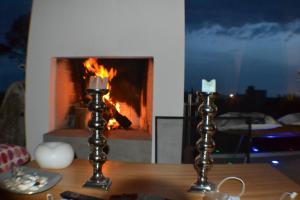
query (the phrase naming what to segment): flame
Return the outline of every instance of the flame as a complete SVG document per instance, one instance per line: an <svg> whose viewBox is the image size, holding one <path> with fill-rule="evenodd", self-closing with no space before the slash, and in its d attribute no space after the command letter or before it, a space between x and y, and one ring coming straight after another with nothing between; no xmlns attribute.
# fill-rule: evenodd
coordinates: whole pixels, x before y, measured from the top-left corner
<svg viewBox="0 0 300 200"><path fill-rule="evenodd" d="M113 78L117 75L117 70L111 67L110 70L108 70L103 66L105 65L98 64L97 59L93 58L89 58L85 61L84 61L83 65L85 68L85 74L100 76L102 78L108 78L108 80L107 89L111 90L112 88L110 83ZM118 102L116 103L115 104L110 96L110 92L107 93L107 94L103 96L103 100L107 100L110 104L114 105L117 111L120 112L120 105ZM119 127L119 123L116 121L117 120L113 118L108 121L107 126L108 130L117 128ZM85 80L85 75L84 78Z"/></svg>
<svg viewBox="0 0 300 200"><path fill-rule="evenodd" d="M111 85L109 82L117 75L117 70L113 69L115 68L110 68L109 72L104 66L105 65L98 64L97 59L95 58L88 58L83 64L85 68L85 72L86 74L90 74L98 76L102 78L108 78L108 82L107 89L112 90ZM108 93L102 97L105 99L111 102L112 103L110 96L110 93Z"/></svg>
<svg viewBox="0 0 300 200"><path fill-rule="evenodd" d="M92 73L97 76L101 76L99 77L104 78L108 77L108 80L111 81L117 74L117 70L116 70L113 68L112 67L109 71L103 66L105 65L99 65L97 61L97 59L93 58L88 58L83 64L86 70L86 73Z"/></svg>
<svg viewBox="0 0 300 200"><path fill-rule="evenodd" d="M115 105L117 111L120 112L121 111L120 107L120 103L117 102Z"/></svg>
<svg viewBox="0 0 300 200"><path fill-rule="evenodd" d="M115 129L119 127L119 123L117 122L115 118L113 118L109 120L107 124L107 126L108 130Z"/></svg>
<svg viewBox="0 0 300 200"><path fill-rule="evenodd" d="M107 124L107 126L108 130L115 129L119 127L120 126L116 119L114 118L113 118L109 120ZM121 110L120 107L120 103L118 102L114 104L115 107L118 112L122 111Z"/></svg>

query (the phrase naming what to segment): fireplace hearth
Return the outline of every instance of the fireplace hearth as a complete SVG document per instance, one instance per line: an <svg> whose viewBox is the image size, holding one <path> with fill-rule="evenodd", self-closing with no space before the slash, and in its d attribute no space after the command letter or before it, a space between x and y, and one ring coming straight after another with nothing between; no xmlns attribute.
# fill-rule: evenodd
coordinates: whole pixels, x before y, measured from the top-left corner
<svg viewBox="0 0 300 200"><path fill-rule="evenodd" d="M85 58L54 58L56 63L55 100L55 129L88 129L87 124L90 118L90 113L87 108L90 97L86 90L88 86L89 78L94 75L94 70L101 67L111 73L109 80L109 94L105 96L105 101L108 109L105 113L106 122L108 122L107 129L117 133L117 130L129 130L151 135L152 107L153 58L105 58L101 57L93 58L83 57Z"/></svg>

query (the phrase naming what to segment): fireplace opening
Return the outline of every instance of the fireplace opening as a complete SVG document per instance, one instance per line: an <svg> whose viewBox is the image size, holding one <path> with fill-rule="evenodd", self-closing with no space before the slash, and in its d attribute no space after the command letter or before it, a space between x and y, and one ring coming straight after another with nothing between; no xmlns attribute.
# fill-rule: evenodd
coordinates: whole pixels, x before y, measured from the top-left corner
<svg viewBox="0 0 300 200"><path fill-rule="evenodd" d="M151 135L152 119L152 99L153 77L153 58L110 58L96 57L90 58L88 57L76 58L56 57L54 61L56 66L55 73L55 110L54 117L55 129L88 129L87 124L90 118L90 113L86 107L91 98L87 92L90 77L95 75L93 71L88 69L87 65L98 68L103 67L109 72L113 74L109 81L109 93L105 100L108 108L105 117L108 123L107 128L111 132L132 132Z"/></svg>

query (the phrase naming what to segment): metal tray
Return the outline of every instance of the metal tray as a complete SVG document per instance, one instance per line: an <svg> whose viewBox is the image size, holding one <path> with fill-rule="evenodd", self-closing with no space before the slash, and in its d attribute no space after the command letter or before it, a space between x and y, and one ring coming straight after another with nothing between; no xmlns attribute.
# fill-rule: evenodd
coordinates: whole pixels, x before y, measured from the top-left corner
<svg viewBox="0 0 300 200"><path fill-rule="evenodd" d="M43 171L38 169L26 167L18 167L17 170L21 170L24 174L34 175L47 178L47 183L41 187L38 187L38 189L33 189L33 186L28 188L29 189L21 190L15 187L7 187L5 183L6 182L10 181L10 183L14 183L12 182L18 183L15 180L15 169L13 169L7 172L3 173L0 174L0 187L5 190L15 193L24 194L33 194L37 193L42 192L49 189L55 185L61 180L62 176L61 174Z"/></svg>

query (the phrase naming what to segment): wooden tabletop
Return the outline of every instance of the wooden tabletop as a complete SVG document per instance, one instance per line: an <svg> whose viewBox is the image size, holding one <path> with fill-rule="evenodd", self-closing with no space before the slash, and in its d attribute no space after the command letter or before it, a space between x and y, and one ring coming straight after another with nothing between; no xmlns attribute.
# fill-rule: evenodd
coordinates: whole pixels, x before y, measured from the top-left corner
<svg viewBox="0 0 300 200"><path fill-rule="evenodd" d="M104 174L112 179L113 183L109 191L105 191L98 189L83 188L82 186L92 174L92 168L90 164L87 160L75 160L70 167L59 170L46 170L54 172L61 173L63 176L62 180L55 186L49 190L38 194L30 195L19 195L1 191L0 195L1 199L46 199L46 193L53 193L55 200L60 199L60 193L67 190L77 192L88 195L96 196L105 199L114 194L128 194L139 193L157 195L174 200L182 200L186 199L195 200L202 200L201 193L193 193L187 192L190 186L196 179L196 173L192 165L186 164L146 164L130 163L107 161L104 167ZM217 183L227 176L236 176L242 178L246 184L246 191L241 200L278 200L282 192L293 191L300 193L300 186L292 181L268 164L241 164L223 165L215 164L209 174L209 180L215 183ZM235 181L224 184L223 190L232 194L237 194L240 190L240 185ZM32 162L27 166L33 167L37 167L36 163Z"/></svg>

